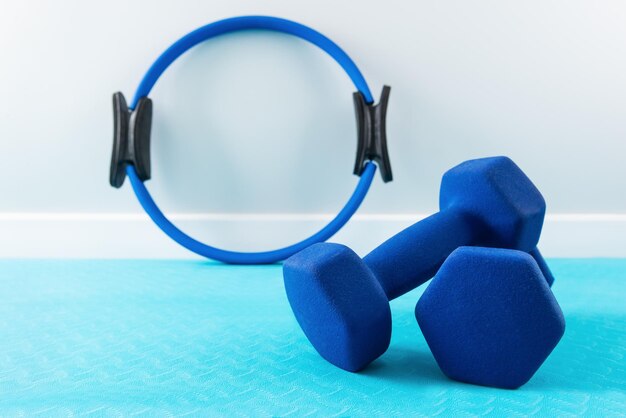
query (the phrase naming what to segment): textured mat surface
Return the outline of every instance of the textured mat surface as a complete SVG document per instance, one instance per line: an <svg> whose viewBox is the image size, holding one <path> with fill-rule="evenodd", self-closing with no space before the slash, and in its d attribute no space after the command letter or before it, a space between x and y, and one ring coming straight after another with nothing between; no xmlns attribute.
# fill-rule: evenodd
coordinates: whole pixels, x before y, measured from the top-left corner
<svg viewBox="0 0 626 418"><path fill-rule="evenodd" d="M578 415L613 416L626 415L626 260L552 260L551 264L558 280L553 288L566 316L567 330L561 343L533 379L519 390L511 391L478 387L449 381L440 373L415 323L413 311L420 289L393 302L394 328L390 350L361 374L353 374L337 369L323 361L309 345L292 316L284 294L280 266L238 267L190 261L0 261L0 416L28 415L168 415L280 416L441 415L573 416Z"/></svg>

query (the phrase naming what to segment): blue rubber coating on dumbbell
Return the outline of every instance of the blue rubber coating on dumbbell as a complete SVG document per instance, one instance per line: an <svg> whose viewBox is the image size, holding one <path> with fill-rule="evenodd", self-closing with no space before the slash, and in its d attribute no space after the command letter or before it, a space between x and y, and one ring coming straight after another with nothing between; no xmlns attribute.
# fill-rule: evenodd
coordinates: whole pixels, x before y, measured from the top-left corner
<svg viewBox="0 0 626 418"><path fill-rule="evenodd" d="M551 288L555 279L553 274L546 261L542 255L537 247L536 247L528 253L534 258L546 281Z"/></svg>
<svg viewBox="0 0 626 418"><path fill-rule="evenodd" d="M467 245L508 248L531 252L545 271L544 275L551 285L553 277L538 251L534 251L541 233L546 207L544 198L532 182L509 157L500 156L470 160L462 163L444 173L440 190L440 212L405 229L372 251L364 259L385 290L390 300L424 283L433 276L450 253L458 247Z"/></svg>
<svg viewBox="0 0 626 418"><path fill-rule="evenodd" d="M528 253L514 250L474 247L460 247L449 256L425 291L417 304L415 312L419 326L439 366L445 375L452 379L474 384L512 389L517 388L525 383L531 378L555 347L564 333L565 325L563 314L536 262Z"/></svg>
<svg viewBox="0 0 626 418"><path fill-rule="evenodd" d="M442 180L440 192L440 211L454 208L470 216L478 223L484 223L488 228L488 233L481 233L480 241L491 247L512 248L528 252L536 247L541 233L546 207L545 200L539 191L522 170L509 157L499 156L465 161L445 173Z"/></svg>
<svg viewBox="0 0 626 418"><path fill-rule="evenodd" d="M285 287L290 304L297 320L309 340L323 358L341 368L352 372L360 370L387 350L391 336L391 315L390 308L386 295L376 279L357 254L344 245L328 243L319 243L311 246L286 260L283 269Z"/></svg>
<svg viewBox="0 0 626 418"><path fill-rule="evenodd" d="M491 157L464 162L448 171L443 178L441 188L441 211L405 229L379 246L362 260L347 247L335 244L317 244L288 259L284 265L285 288L294 314L309 341L325 359L338 367L352 371L360 370L381 355L388 348L392 322L388 319L389 301L417 287L433 277L443 262L456 248L467 245L502 246L528 251L535 258L549 286L554 280L549 268L536 248L545 214L545 202L538 190L518 166L507 157ZM367 304L369 308L364 314L359 307Z"/></svg>

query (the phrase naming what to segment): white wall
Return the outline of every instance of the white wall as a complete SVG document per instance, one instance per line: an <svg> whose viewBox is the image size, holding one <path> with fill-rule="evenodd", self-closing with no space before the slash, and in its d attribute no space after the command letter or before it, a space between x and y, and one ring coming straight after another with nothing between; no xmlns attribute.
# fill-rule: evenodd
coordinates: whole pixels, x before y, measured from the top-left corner
<svg viewBox="0 0 626 418"><path fill-rule="evenodd" d="M383 83L392 85L388 122L389 145L395 181L384 186L378 176L357 220L337 237L363 252L404 225L436 209L439 178L446 169L466 159L497 154L508 154L526 171L547 198L549 215L544 236L545 253L560 256L626 256L626 3L620 1L472 1L239 1L29 1L5 0L0 7L0 227L0 256L188 256L152 227L142 213L127 183L120 191L107 185L112 131L111 94L121 89L129 99L145 70L165 47L192 29L220 18L244 14L268 14L289 18L316 28L342 46L358 64L377 98ZM319 214L337 212L357 182L351 172L356 147L351 82L334 62L314 47L294 38L271 33L244 33L223 37L195 48L176 62L154 88L153 177L148 186L166 213L215 215L188 217L184 228L201 239L239 249L258 249L288 243L319 227ZM283 223L281 213L293 214Z"/></svg>

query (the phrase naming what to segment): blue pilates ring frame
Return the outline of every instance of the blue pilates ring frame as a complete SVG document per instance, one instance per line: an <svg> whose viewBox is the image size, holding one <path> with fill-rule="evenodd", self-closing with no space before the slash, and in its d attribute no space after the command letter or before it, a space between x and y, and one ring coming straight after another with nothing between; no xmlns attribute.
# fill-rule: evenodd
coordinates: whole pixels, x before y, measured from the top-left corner
<svg viewBox="0 0 626 418"><path fill-rule="evenodd" d="M141 80L129 108L134 110L140 99L147 97L158 79L171 63L192 47L211 38L236 31L251 30L265 30L286 33L300 38L314 44L331 56L345 71L368 104L373 103L372 95L363 76L351 58L335 43L317 31L298 23L280 18L265 16L241 16L218 21L199 28L182 37L158 57ZM183 232L170 222L155 203L133 165L127 164L126 173L129 178L133 189L142 207L159 228L172 239L189 250L204 257L231 264L263 264L281 261L315 243L326 241L343 227L360 206L368 191L376 171L376 165L369 160L365 166L355 190L346 204L333 220L315 234L295 244L275 250L262 252L239 252L224 250L201 243Z"/></svg>

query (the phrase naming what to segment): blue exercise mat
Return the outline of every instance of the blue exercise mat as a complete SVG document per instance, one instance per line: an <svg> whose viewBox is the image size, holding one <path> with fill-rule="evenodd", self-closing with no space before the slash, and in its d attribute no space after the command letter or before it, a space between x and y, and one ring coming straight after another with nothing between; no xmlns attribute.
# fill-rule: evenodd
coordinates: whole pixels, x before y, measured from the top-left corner
<svg viewBox="0 0 626 418"><path fill-rule="evenodd" d="M501 390L456 383L442 376L421 335L413 313L421 288L392 302L394 326L390 350L363 372L354 374L337 369L320 358L302 334L287 304L280 266L232 266L193 261L0 261L0 416L62 415L227 416L413 416L448 415L563 416L576 415L611 416L626 415L626 260L551 260L556 279L553 289L565 314L567 326L564 338L533 379L519 390Z"/></svg>

